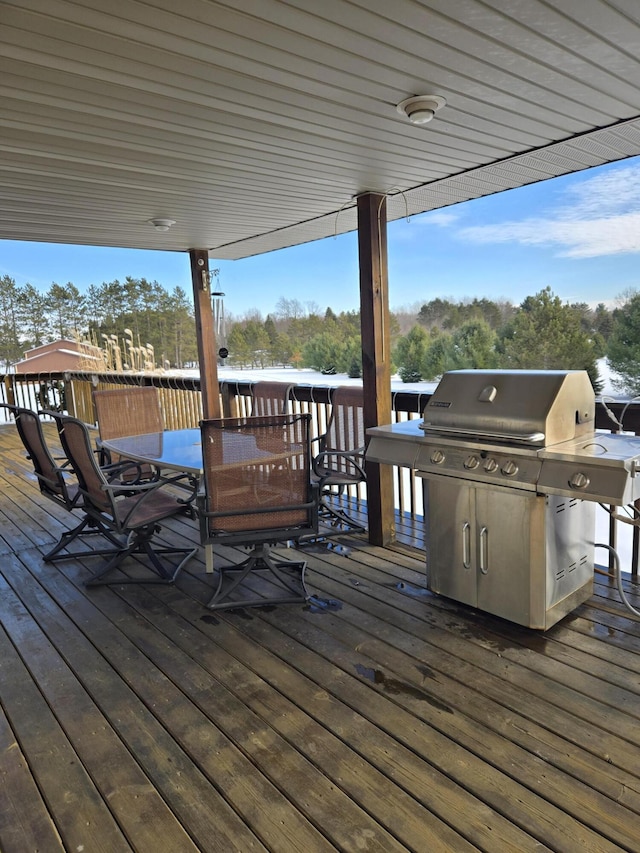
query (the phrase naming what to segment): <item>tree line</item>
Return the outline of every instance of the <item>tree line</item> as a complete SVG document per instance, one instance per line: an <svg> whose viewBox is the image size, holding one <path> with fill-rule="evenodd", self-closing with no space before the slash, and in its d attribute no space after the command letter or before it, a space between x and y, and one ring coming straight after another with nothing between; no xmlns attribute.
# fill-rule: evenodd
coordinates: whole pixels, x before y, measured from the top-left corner
<svg viewBox="0 0 640 853"><path fill-rule="evenodd" d="M305 307L298 300L281 297L274 311L263 320L259 313L254 312L241 320L230 323L227 339L228 359L230 364L240 367L263 367L288 366L313 368L327 375L345 373L353 377L361 377L361 355L360 314L356 310L336 314L331 308L321 311L314 303Z"/></svg>
<svg viewBox="0 0 640 853"><path fill-rule="evenodd" d="M19 288L13 278L5 274L0 280L0 358L6 368L22 358L25 351L57 339L86 340L102 346L104 339L114 336L121 339L125 330L130 330L131 338L139 345L152 346L161 365L180 367L197 362L197 346L193 305L184 290L178 287L169 292L156 281L126 277L123 283L117 280L89 286L83 295L72 282L62 285L54 282L44 293L28 283Z"/></svg>
<svg viewBox="0 0 640 853"><path fill-rule="evenodd" d="M496 303L486 299L475 299L460 303L437 299L423 305L417 315L417 324L398 342L395 353L399 374L405 382L437 379L444 371L463 368L520 369L585 369L597 391L601 388L596 361L608 354L608 346L616 325L616 312L609 311L603 303L592 309L585 303L563 303L548 287L533 296L529 296L517 307L508 302Z"/></svg>
<svg viewBox="0 0 640 853"><path fill-rule="evenodd" d="M565 303L547 287L517 305L505 300L494 301L487 298L456 300L437 298L422 304L412 316L391 312L392 368L404 382L436 381L447 370L470 368L495 369L585 369L596 391L602 387L597 365L599 359L606 357L612 370L620 376L614 382L621 391L640 395L640 293L630 291L620 297L618 307L609 310L603 302L592 308L586 303ZM230 325L228 343L230 363L241 367L292 366L313 368L326 374L345 373L353 377L361 376L360 319L358 312L335 313L329 308L322 312L314 305L306 309L296 300L280 299L275 311L264 320L256 313Z"/></svg>
<svg viewBox="0 0 640 853"><path fill-rule="evenodd" d="M586 369L596 390L601 388L596 362L605 356L616 375L619 390L640 395L640 293L630 290L618 298L618 306L610 310L602 302L592 309L587 303L565 303L547 287L516 306L507 300L438 298L416 305L414 311L391 312L392 369L405 382L435 381L447 370L465 368ZM44 293L29 284L19 288L7 274L0 279L0 355L6 368L23 356L24 351L57 338L88 339L98 342L127 332L136 341L153 347L161 366L184 367L198 363L193 303L179 286L169 292L157 282L132 278L90 286L83 295L72 283L51 285ZM265 319L259 311L250 311L239 319L229 315L221 342L229 353L225 362L237 367L308 367L329 375L338 373L360 378L362 373L359 311L335 312L331 309L282 297Z"/></svg>

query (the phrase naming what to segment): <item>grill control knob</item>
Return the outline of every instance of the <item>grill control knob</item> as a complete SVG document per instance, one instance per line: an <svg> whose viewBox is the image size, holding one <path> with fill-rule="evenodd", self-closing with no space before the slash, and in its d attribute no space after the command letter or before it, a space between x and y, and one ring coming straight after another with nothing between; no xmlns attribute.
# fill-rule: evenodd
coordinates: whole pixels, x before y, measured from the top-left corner
<svg viewBox="0 0 640 853"><path fill-rule="evenodd" d="M430 461L434 464L442 464L445 460L445 454L440 450L434 450L430 457Z"/></svg>
<svg viewBox="0 0 640 853"><path fill-rule="evenodd" d="M491 458L485 462L484 466L484 470L488 473L494 473L499 467L498 463L495 459Z"/></svg>
<svg viewBox="0 0 640 853"><path fill-rule="evenodd" d="M516 463L512 460L508 460L501 468L502 473L506 476L514 476L518 471L518 467Z"/></svg>
<svg viewBox="0 0 640 853"><path fill-rule="evenodd" d="M464 462L465 469L472 470L478 467L479 463L478 457L474 455L470 455Z"/></svg>
<svg viewBox="0 0 640 853"><path fill-rule="evenodd" d="M584 489L588 487L590 483L590 479L584 473L578 472L571 476L569 483L570 487L576 489Z"/></svg>

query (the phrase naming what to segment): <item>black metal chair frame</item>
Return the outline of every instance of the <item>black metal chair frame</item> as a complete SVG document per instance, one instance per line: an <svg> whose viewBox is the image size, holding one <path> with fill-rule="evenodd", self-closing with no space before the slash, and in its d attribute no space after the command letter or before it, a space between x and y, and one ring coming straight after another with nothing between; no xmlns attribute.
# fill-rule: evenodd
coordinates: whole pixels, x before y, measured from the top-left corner
<svg viewBox="0 0 640 853"><path fill-rule="evenodd" d="M75 477L66 458L61 459L54 457L45 439L39 413L27 408L8 404L1 404L14 416L16 428L26 451L28 460L32 463L41 493L46 497L64 508L73 515L75 511L83 513L80 521L72 528L64 533L55 544L43 557L44 562L53 562L81 555L70 553L63 553L74 540L81 536L103 534L96 527L92 519L84 510L82 497Z"/></svg>
<svg viewBox="0 0 640 853"><path fill-rule="evenodd" d="M191 475L181 474L138 483L110 482L96 460L87 426L81 420L68 416L58 416L57 421L62 445L77 478L85 512L97 529L117 546L106 552L92 552L88 556L100 553L111 557L106 564L84 584L89 587L114 583L172 583L189 559L194 556L198 548L157 547L152 544L153 537L160 529L160 522L177 514L190 512L192 501L195 497L197 483ZM109 579L109 575L121 566L124 560L132 554L145 554L150 563L151 577L131 578L125 575ZM190 481L191 489L188 497L167 493L166 487L173 485L183 488L185 481ZM182 557L177 566L170 568L161 559L170 555Z"/></svg>
<svg viewBox="0 0 640 853"><path fill-rule="evenodd" d="M313 472L318 481L320 492L320 519L331 527L337 527L342 531L365 531L366 527L355 520L345 511L334 504L331 499L341 495L348 486L353 486L366 481L364 433L361 408L354 404L354 395L361 391L346 385L333 390L332 399L332 408L325 433L316 438L319 449L312 459ZM358 438L361 442L357 447L348 446L348 438ZM355 411L360 410L360 415L356 416Z"/></svg>
<svg viewBox="0 0 640 853"><path fill-rule="evenodd" d="M301 538L317 533L318 515L318 491L310 476L310 414L202 420L201 424L204 464L204 471L198 495L198 514L200 521L201 543L206 546L222 545L251 547L249 558L238 564L225 565L219 568L217 588L206 606L212 610L218 610L280 604L304 603L311 598L305 583L306 561L284 560L273 555L269 546L279 543L296 544ZM225 430L228 434L252 435L265 457L263 463L248 459L245 466L238 460L231 461L225 474L223 466L209 466L207 448L212 436L223 442ZM296 494L291 502L269 503L270 477L287 477L287 447L298 478L305 481L303 500ZM253 573L259 573L278 590L275 594L252 594L250 598L234 599L233 594ZM223 503L225 488L231 495L234 481L238 483L238 495L242 490L241 508L212 509L213 500L212 490L219 488ZM268 459L269 431L280 431L283 453ZM287 523L285 518L293 513L301 520L294 524ZM246 525L241 524L243 518L247 518Z"/></svg>

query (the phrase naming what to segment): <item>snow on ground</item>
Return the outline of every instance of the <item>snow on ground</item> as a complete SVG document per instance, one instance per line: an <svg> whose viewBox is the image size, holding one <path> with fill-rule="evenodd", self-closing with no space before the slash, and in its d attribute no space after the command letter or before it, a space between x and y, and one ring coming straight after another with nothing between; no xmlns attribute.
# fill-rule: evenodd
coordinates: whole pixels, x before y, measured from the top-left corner
<svg viewBox="0 0 640 853"><path fill-rule="evenodd" d="M226 365L218 368L219 379L231 381L285 381L295 384L310 384L331 387L339 385L361 385L362 379L352 379L345 374L325 375L318 371L310 369L297 369L292 367L270 368L239 368ZM609 368L605 359L599 359L598 366L600 377L604 384L602 394L608 398L622 398L626 396L613 386L612 381L615 375ZM391 377L392 390L403 390L429 393L436 389L438 382L403 383L397 374ZM180 372L194 376L199 375L197 370Z"/></svg>

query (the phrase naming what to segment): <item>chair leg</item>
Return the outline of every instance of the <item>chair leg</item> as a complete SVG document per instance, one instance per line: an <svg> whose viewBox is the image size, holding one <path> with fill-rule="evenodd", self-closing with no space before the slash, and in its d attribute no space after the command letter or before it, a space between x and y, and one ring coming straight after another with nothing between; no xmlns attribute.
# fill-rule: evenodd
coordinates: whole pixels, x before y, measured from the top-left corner
<svg viewBox="0 0 640 853"><path fill-rule="evenodd" d="M273 558L268 545L262 544L255 546L249 557L239 564L222 567L218 571L218 587L206 606L212 610L235 609L247 607L282 604L304 603L309 600L310 596L305 584L306 561L292 561ZM268 579L274 581L283 592L279 595L254 596L250 598L232 600L230 597L233 593L252 572L262 572L267 574Z"/></svg>
<svg viewBox="0 0 640 853"><path fill-rule="evenodd" d="M319 515L320 520L325 519L327 524L334 526L338 524L342 525L348 529L361 532L366 532L366 527L352 519L344 510L335 507L330 504L324 496L320 502Z"/></svg>
<svg viewBox="0 0 640 853"><path fill-rule="evenodd" d="M105 537L115 545L121 544L111 536L110 531L106 531L95 526L92 520L85 516L77 526L68 531L63 534L51 550L45 554L42 558L44 562L53 562L72 559L83 556L106 555L113 553L113 549L97 550L92 550L85 553L63 553L71 542L81 535L101 535Z"/></svg>
<svg viewBox="0 0 640 853"><path fill-rule="evenodd" d="M87 587L91 587L110 584L157 583L166 584L173 583L184 566L197 552L199 548L154 548L151 543L151 539L158 529L154 524L137 530L130 535L125 544L115 551L111 550L112 558L107 564L83 584ZM109 574L119 568L126 558L136 553L145 554L149 559L152 576L144 578L132 578L125 577L108 578ZM182 559L177 566L170 568L159 558L170 555L183 555Z"/></svg>

